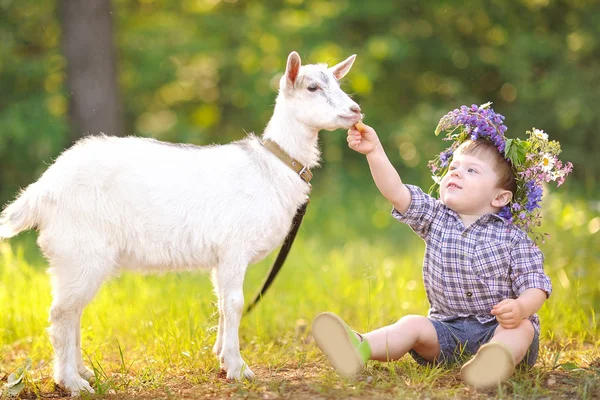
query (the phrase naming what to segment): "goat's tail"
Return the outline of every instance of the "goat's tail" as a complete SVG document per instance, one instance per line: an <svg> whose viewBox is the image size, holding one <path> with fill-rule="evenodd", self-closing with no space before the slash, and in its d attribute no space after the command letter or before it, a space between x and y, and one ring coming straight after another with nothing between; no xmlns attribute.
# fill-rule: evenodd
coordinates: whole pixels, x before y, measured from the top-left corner
<svg viewBox="0 0 600 400"><path fill-rule="evenodd" d="M39 195L36 183L30 185L18 195L16 199L5 208L0 215L0 240L12 237L25 230L32 229L38 222L38 207Z"/></svg>

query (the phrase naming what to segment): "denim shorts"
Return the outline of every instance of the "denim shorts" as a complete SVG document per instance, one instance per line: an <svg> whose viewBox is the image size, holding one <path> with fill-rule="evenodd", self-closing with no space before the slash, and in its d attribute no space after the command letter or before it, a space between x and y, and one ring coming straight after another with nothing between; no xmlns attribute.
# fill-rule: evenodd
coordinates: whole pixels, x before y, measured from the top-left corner
<svg viewBox="0 0 600 400"><path fill-rule="evenodd" d="M491 340L494 334L496 329L499 325L497 321L493 320L483 324L478 321L475 317L455 317L442 320L435 320L429 319L436 331L440 348L440 355L433 361L428 361L423 358L414 350L410 350L411 355L420 365L435 365L445 363L459 363L464 361L478 351L479 347ZM539 348L539 333L537 329L534 329L534 338L524 358L519 365L522 366L533 366L537 360Z"/></svg>

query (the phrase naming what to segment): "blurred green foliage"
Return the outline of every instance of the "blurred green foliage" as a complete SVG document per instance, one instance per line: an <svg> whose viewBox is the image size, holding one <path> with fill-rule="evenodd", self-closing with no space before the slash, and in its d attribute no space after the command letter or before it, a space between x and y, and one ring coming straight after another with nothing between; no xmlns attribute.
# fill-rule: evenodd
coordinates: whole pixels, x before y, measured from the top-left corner
<svg viewBox="0 0 600 400"><path fill-rule="evenodd" d="M358 59L342 86L356 98L366 115L365 121L377 129L392 161L408 180L429 187L427 160L446 146L432 133L441 115L463 104L494 102L493 109L506 116L509 137L521 136L533 126L544 130L563 144L563 158L575 163L574 181L588 193L595 192L600 166L594 159L600 152L598 103L600 90L600 6L593 0L522 0L422 1L304 0L268 1L246 0L112 0L119 65L120 88L127 133L196 144L223 143L243 137L247 131L261 132L271 115L278 78L283 71L288 53L297 49L305 63L325 62L333 64L356 52ZM0 199L7 201L18 188L34 181L69 142L67 116L70 91L65 86L66 62L60 52L60 27L55 0L0 0ZM321 134L328 183L369 179L363 157L347 149L343 132Z"/></svg>

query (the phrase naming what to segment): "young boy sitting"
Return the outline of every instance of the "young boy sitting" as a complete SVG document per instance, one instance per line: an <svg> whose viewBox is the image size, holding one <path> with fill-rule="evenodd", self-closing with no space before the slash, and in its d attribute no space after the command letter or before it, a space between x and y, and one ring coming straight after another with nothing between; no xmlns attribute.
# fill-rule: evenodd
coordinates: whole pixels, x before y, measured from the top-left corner
<svg viewBox="0 0 600 400"><path fill-rule="evenodd" d="M539 152L548 147L547 135L542 131L534 129L529 142L521 141L509 143L504 136L503 117L486 106L463 107L450 113L441 120L437 130L450 130L449 138L455 142L430 165L439 178L439 199L434 199L415 186L405 185L387 157L375 131L370 127L362 124L349 130L347 140L350 148L366 156L376 187L393 204L392 216L410 226L426 243L423 267L424 284L430 307L428 316L408 315L393 324L362 335L353 331L334 313L321 313L313 321L313 333L316 343L339 373L348 377L358 373L368 359L384 361L397 360L408 352L419 364L457 362L462 354L476 354L461 370L461 376L470 385L481 388L493 387L510 376L519 363L534 364L538 354L540 327L537 312L551 293L551 283L543 268L543 254L526 233L539 218L538 208L541 197L541 180L559 180L559 185L572 167L569 162L564 168L553 154ZM528 149L536 149L532 142L538 143L536 157L525 157L523 152ZM515 156L509 161L505 155L507 143ZM551 162L556 169L553 176L543 162ZM537 156L542 157L540 166L530 166ZM527 168L532 171L527 179L520 173ZM555 157L545 161L543 157Z"/></svg>

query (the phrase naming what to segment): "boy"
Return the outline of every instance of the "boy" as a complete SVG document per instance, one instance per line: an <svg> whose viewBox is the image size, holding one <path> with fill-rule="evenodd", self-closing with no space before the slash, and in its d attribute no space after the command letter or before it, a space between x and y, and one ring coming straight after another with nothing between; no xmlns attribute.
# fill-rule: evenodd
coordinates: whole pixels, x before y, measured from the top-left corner
<svg viewBox="0 0 600 400"><path fill-rule="evenodd" d="M419 364L457 361L460 353L476 355L461 368L461 376L470 385L480 388L493 387L510 376L519 363L534 364L537 358L540 327L536 313L551 293L551 282L543 270L543 255L523 230L508 222L500 216L510 203L517 189L517 180L511 164L500 151L506 143L476 135L471 136L453 149L447 173L441 179L439 200L434 199L415 186L405 185L387 157L375 131L362 123L359 130L354 127L348 131L347 143L350 148L366 156L373 178L379 190L393 205L392 215L399 221L406 223L426 242L423 270L424 283L430 307L428 317L409 315L390 325L362 335L354 332L334 313L321 313L313 321L313 333L317 344L340 374L350 376L359 372L368 359L384 361L396 360L409 352ZM506 127L495 132L502 136Z"/></svg>

